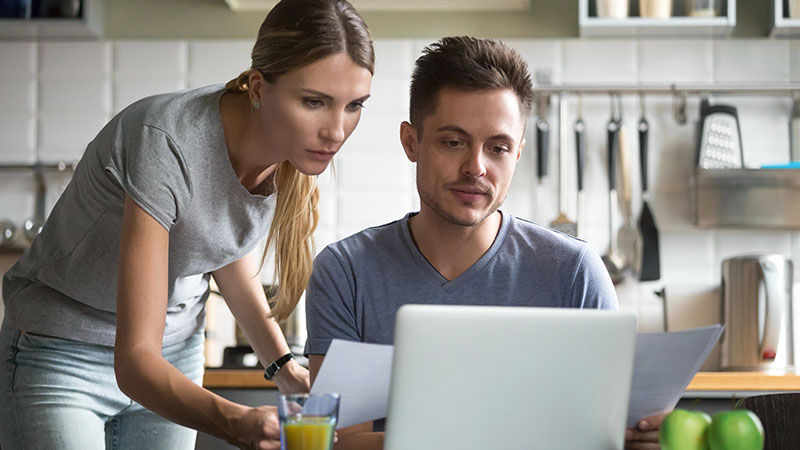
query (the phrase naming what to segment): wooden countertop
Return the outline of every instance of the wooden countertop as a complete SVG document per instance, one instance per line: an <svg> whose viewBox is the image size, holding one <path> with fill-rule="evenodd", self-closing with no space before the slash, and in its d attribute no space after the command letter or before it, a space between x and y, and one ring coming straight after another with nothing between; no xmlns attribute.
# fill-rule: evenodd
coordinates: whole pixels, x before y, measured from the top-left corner
<svg viewBox="0 0 800 450"><path fill-rule="evenodd" d="M699 372L690 383L686 390L691 391L800 391L800 375L794 374L773 375L762 373L728 372ZM262 371L258 370L235 370L207 369L204 376L203 385L208 388L259 388L276 389L275 384L264 379Z"/></svg>

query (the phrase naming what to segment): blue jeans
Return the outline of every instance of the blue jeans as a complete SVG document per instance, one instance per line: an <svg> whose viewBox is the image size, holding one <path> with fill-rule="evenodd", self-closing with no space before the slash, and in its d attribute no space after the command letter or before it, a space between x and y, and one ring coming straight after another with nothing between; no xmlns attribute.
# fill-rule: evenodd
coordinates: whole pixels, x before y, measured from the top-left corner
<svg viewBox="0 0 800 450"><path fill-rule="evenodd" d="M173 423L144 408L121 392L116 383L113 362L113 347L104 346L26 333L15 330L3 323L0 333L0 446L2 450L61 449L89 450L96 449L164 449L189 450L195 447L196 431ZM164 347L162 353L167 360L196 383L201 384L204 368L203 335L199 333L183 342Z"/></svg>

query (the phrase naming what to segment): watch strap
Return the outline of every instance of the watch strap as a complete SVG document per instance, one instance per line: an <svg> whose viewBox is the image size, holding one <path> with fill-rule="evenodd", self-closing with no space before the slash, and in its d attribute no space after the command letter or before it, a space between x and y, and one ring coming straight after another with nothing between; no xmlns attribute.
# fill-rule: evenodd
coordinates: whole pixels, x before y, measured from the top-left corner
<svg viewBox="0 0 800 450"><path fill-rule="evenodd" d="M294 355L290 352L289 352L276 360L267 366L264 373L265 380L271 380L280 369L288 362L292 359L294 359Z"/></svg>

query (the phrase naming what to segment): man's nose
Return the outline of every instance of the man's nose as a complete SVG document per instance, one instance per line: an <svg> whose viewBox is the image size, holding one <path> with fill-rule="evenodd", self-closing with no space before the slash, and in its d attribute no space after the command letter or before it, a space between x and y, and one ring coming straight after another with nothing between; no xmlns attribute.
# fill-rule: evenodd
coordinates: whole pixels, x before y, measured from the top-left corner
<svg viewBox="0 0 800 450"><path fill-rule="evenodd" d="M469 150L462 165L462 170L464 174L470 177L479 177L485 175L486 171L486 165L485 156L482 148L474 148Z"/></svg>

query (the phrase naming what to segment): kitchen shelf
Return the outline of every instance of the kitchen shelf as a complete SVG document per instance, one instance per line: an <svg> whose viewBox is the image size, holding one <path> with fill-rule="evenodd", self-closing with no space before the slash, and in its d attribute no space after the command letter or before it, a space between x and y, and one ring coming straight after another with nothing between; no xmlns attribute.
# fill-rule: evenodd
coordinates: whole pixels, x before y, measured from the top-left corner
<svg viewBox="0 0 800 450"><path fill-rule="evenodd" d="M75 18L0 18L0 40L37 40L60 39L100 39L103 34L103 0L82 0L81 11L81 17Z"/></svg>
<svg viewBox="0 0 800 450"><path fill-rule="evenodd" d="M736 0L728 0L723 6L723 15L715 17L693 17L682 15L677 15L666 19L632 16L625 18L615 18L597 17L595 11L596 0L579 0L579 28L581 37L680 37L684 38L697 37L721 37L730 35L736 24Z"/></svg>
<svg viewBox="0 0 800 450"><path fill-rule="evenodd" d="M696 168L691 181L692 189L691 203L696 224L701 227L724 227L758 229L800 229L800 169L704 169Z"/></svg>
<svg viewBox="0 0 800 450"><path fill-rule="evenodd" d="M788 12L784 9L789 7L784 4L784 0L772 0L772 11L773 27L771 32L771 36L776 37L800 37L800 18L788 18Z"/></svg>

